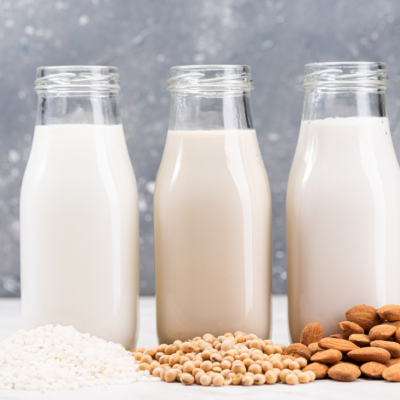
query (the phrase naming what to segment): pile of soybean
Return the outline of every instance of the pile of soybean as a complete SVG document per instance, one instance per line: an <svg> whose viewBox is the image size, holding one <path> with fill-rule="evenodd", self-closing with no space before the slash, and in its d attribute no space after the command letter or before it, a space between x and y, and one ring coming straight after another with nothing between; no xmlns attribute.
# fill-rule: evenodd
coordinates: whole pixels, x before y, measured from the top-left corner
<svg viewBox="0 0 400 400"><path fill-rule="evenodd" d="M149 371L154 377L159 377L167 383L180 382L185 385L199 384L205 386L215 386L242 385L249 386L254 385L273 384L280 382L292 385L314 381L316 376L313 371L302 372L301 369L307 365L307 360L303 357L298 358L288 355L284 356L285 346L279 344L273 345L272 341L260 339L255 335L239 331L216 337L209 333L184 342L177 340L171 345L164 344L147 348L140 347L132 350L132 354L139 366L139 371Z"/></svg>

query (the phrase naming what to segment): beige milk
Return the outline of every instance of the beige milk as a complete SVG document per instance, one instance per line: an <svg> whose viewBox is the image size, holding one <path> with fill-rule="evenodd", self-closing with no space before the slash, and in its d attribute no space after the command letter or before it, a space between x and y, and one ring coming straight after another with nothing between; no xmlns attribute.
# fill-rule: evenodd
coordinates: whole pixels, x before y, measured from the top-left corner
<svg viewBox="0 0 400 400"><path fill-rule="evenodd" d="M138 215L136 182L125 143L122 125L58 125L36 126L33 146L24 178L21 199L21 255L23 323L26 330L49 324L73 325L78 331L86 332L104 339L120 343L129 348L135 345L137 334L138 281Z"/></svg>
<svg viewBox="0 0 400 400"><path fill-rule="evenodd" d="M377 307L387 304L400 304L400 176L398 163L394 151L387 118L369 117L354 117L306 121L302 122L297 150L290 174L287 197L288 285L290 330L292 341L297 342L305 325L311 322L321 322L325 336L340 332L336 323L345 320L345 311L358 304L365 304Z"/></svg>
<svg viewBox="0 0 400 400"><path fill-rule="evenodd" d="M254 130L218 130L214 131L172 131L168 133L166 145L156 184L154 211L155 221L156 296L157 308L157 330L160 343L171 343L177 339L185 340L208 332L218 335L239 330L265 338L269 337L270 326L271 252L271 205L269 184Z"/></svg>

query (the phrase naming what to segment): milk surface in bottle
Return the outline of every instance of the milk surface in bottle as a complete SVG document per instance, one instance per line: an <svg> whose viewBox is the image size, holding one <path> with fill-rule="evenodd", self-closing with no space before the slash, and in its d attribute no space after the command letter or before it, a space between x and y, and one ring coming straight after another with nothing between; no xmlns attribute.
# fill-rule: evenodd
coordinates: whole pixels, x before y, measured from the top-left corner
<svg viewBox="0 0 400 400"><path fill-rule="evenodd" d="M138 278L138 212L136 183L125 141L118 103L119 86L117 69L113 67L44 67L38 69L36 88L39 99L37 121L31 153L23 181L21 197L21 250L22 306L24 328L28 330L46 324L73 325L77 330L133 348L137 337Z"/></svg>
<svg viewBox="0 0 400 400"><path fill-rule="evenodd" d="M303 328L310 322L319 322L324 330L324 337L340 332L336 323L345 320L345 312L355 305L365 304L378 308L385 304L400 304L400 172L391 137L388 119L386 114L385 91L387 84L386 66L381 63L323 63L306 65L304 82L305 94L303 116L297 148L291 170L287 195L287 227L289 322L292 341L298 342Z"/></svg>
<svg viewBox="0 0 400 400"><path fill-rule="evenodd" d="M171 343L177 339L185 340L209 332L216 336L239 330L267 338L270 332L271 226L271 204L269 184L253 126L249 93L251 89L250 68L242 66L188 66L171 68L169 90L173 92L169 128L165 148L156 183L154 207L157 322L157 330L160 343Z"/></svg>

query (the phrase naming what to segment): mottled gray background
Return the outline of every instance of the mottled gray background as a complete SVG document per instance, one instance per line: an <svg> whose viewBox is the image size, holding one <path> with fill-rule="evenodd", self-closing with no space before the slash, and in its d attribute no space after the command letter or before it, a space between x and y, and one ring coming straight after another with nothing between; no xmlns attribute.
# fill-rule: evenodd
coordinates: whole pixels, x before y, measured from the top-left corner
<svg viewBox="0 0 400 400"><path fill-rule="evenodd" d="M287 180L296 144L301 115L303 95L301 85L303 64L316 61L382 61L387 63L390 77L388 105L396 151L400 155L400 67L400 1L369 0L336 1L332 0L141 0L69 0L61 1L39 0L0 1L0 279L0 296L19 296L19 198L21 181L30 151L35 121L36 97L33 87L35 68L42 65L97 64L116 65L120 70L122 90L121 95L123 118L128 146L138 182L140 201L140 272L141 294L154 295L153 220L152 216L154 183L163 150L168 122L169 100L166 84L169 67L174 65L215 63L247 64L252 67L255 89L252 94L254 117L261 150L270 179L273 203L273 293L285 293L286 287L285 201Z"/></svg>

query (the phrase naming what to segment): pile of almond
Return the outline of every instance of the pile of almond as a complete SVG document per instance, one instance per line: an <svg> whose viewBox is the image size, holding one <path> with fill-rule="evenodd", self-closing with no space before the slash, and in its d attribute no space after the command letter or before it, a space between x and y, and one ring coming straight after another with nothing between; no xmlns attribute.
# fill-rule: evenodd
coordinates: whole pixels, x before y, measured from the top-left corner
<svg viewBox="0 0 400 400"><path fill-rule="evenodd" d="M352 308L345 313L347 321L339 322L338 327L344 333L336 334L324 338L321 326L317 323L310 323L304 329L301 336L300 343L293 344L287 347L284 354L305 358L309 363L302 371L313 371L318 379L329 377L336 380L347 382L352 381L359 377L362 373L370 378L385 379L391 381L400 382L400 305L387 305L378 309L365 305L359 305Z"/></svg>

